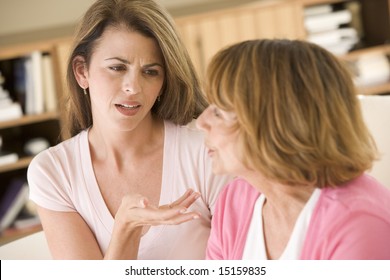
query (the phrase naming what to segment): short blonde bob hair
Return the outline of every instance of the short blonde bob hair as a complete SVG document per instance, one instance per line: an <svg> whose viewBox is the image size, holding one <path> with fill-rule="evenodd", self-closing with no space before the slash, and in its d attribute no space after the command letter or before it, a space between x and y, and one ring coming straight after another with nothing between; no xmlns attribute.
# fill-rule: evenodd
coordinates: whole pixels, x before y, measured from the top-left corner
<svg viewBox="0 0 390 280"><path fill-rule="evenodd" d="M165 79L161 94L160 101L155 103L152 113L163 119L182 125L186 124L199 115L205 108L207 104L192 62L186 49L179 36L172 18L162 6L151 0L97 0L86 12L79 25L75 35L74 43L68 63L67 76L69 89L68 112L69 133L72 137L93 124L89 95L83 95L83 90L78 84L73 72L72 63L76 56L83 56L88 67L98 40L108 26L119 27L124 26L130 30L138 32L145 36L155 39L162 51L165 70Z"/></svg>
<svg viewBox="0 0 390 280"><path fill-rule="evenodd" d="M206 94L209 102L215 104L222 109L236 112L242 152L242 160L247 167L258 171L271 180L290 185L307 185L320 187L340 185L355 178L371 167L377 153L375 144L363 120L355 88L349 72L332 54L317 45L297 40L253 40L239 43L224 49L216 54L209 65L206 86Z"/></svg>

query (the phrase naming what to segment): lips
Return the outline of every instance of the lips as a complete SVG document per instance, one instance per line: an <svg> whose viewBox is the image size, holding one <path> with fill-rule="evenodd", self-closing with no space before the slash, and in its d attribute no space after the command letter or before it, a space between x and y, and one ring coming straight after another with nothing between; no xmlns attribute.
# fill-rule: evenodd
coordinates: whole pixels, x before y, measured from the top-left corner
<svg viewBox="0 0 390 280"><path fill-rule="evenodd" d="M120 107L126 109L136 109L140 107L142 105L133 105L121 104L117 104L114 106Z"/></svg>
<svg viewBox="0 0 390 280"><path fill-rule="evenodd" d="M215 152L216 151L210 148L208 148L208 154L211 158L214 154Z"/></svg>
<svg viewBox="0 0 390 280"><path fill-rule="evenodd" d="M141 107L141 104L133 102L131 103L121 103L115 104L116 109L123 115L126 116L133 116L137 114Z"/></svg>

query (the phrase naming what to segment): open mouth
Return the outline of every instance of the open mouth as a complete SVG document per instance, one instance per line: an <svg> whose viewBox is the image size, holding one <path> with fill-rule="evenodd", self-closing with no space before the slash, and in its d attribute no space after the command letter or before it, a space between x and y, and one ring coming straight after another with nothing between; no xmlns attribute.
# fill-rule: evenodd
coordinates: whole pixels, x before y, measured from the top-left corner
<svg viewBox="0 0 390 280"><path fill-rule="evenodd" d="M132 105L120 104L116 104L115 106L126 109L131 109L129 110L133 109L136 109L141 107L141 105Z"/></svg>

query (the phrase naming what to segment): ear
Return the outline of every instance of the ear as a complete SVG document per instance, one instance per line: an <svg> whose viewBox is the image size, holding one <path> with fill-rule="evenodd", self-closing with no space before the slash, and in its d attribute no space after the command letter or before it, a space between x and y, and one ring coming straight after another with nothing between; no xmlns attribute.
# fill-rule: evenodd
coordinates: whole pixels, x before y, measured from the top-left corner
<svg viewBox="0 0 390 280"><path fill-rule="evenodd" d="M73 72L78 83L81 88L85 89L89 87L88 76L88 71L85 59L81 56L77 56L73 59L72 64Z"/></svg>

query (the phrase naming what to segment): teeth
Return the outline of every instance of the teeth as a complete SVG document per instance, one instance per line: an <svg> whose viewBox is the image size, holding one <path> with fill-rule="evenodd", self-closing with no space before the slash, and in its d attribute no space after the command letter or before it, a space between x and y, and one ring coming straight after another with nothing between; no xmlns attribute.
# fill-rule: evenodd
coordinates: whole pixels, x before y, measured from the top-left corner
<svg viewBox="0 0 390 280"><path fill-rule="evenodd" d="M130 109L133 109L139 107L139 105L132 105L120 104L119 106Z"/></svg>

